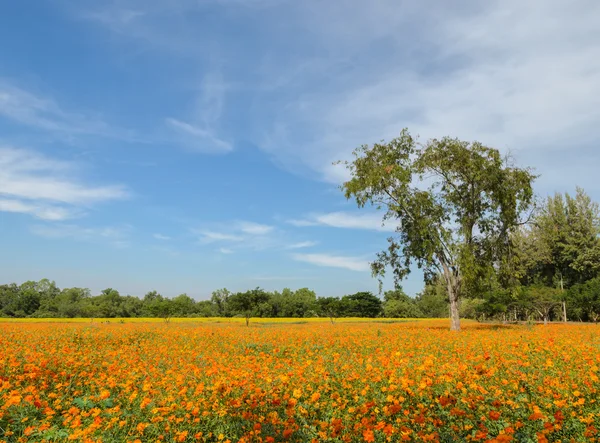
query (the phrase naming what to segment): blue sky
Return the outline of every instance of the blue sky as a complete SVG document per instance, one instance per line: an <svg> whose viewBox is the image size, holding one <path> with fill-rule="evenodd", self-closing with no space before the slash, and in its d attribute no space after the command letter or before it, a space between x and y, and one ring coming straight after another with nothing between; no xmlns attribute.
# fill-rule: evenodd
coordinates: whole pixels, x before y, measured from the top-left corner
<svg viewBox="0 0 600 443"><path fill-rule="evenodd" d="M115 0L109 2L19 0L0 5L0 234L0 282L50 278L62 286L87 286L96 292L108 286L138 296L153 288L169 296L185 292L201 300L215 289L225 287L235 291L260 286L270 289L310 287L323 296L378 289L367 268L389 234L380 224L380 214L346 201L337 186L346 176L332 161L349 158L353 147L396 136L404 126L423 139L447 135L484 142L512 154L520 165L534 167L542 175L535 187L540 195L583 187L596 200L600 200L597 170L600 163L600 2L588 0L418 2L341 0L336 2L273 0ZM417 272L403 285L413 296L423 285Z"/></svg>

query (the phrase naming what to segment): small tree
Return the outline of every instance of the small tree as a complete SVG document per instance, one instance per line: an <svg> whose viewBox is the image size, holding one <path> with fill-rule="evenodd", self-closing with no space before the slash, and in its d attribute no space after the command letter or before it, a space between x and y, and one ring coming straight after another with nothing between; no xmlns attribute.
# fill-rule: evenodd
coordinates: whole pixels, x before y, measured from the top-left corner
<svg viewBox="0 0 600 443"><path fill-rule="evenodd" d="M175 311L175 306L172 300L166 298L161 299L156 299L149 304L148 308L154 317L161 318L166 322L164 323L169 323L172 316Z"/></svg>
<svg viewBox="0 0 600 443"><path fill-rule="evenodd" d="M317 299L317 305L319 310L321 314L325 315L330 318L331 323L334 324L334 320L340 315L341 307L340 299L333 297L321 297Z"/></svg>
<svg viewBox="0 0 600 443"><path fill-rule="evenodd" d="M374 318L380 315L382 311L382 304L381 300L370 292L363 291L350 295L343 296L341 300L341 309L344 316L349 317Z"/></svg>
<svg viewBox="0 0 600 443"><path fill-rule="evenodd" d="M446 286L451 309L451 330L460 330L459 311L459 300L462 295L475 288L481 274L488 269L506 253L509 234L519 223L519 215L530 207L533 196L531 184L535 177L529 170L515 168L495 150L476 142L471 143L449 138L429 141L423 146L417 144L405 129L400 136L388 143L375 144L371 147L364 145L354 151L354 161L345 163L352 177L341 186L346 197L355 199L360 208L369 203L387 209L382 222L397 222L396 237L390 237L388 250L380 253L372 266L373 275L382 277L387 267L391 266L396 281L402 280L409 273L412 262L424 271L427 280L442 273Z"/></svg>
<svg viewBox="0 0 600 443"><path fill-rule="evenodd" d="M555 288L540 286L533 286L526 289L527 293L527 298L535 310L543 320L545 326L550 319L550 315L554 309L561 305L561 290Z"/></svg>
<svg viewBox="0 0 600 443"><path fill-rule="evenodd" d="M228 302L232 309L241 313L245 316L246 322L246 326L249 326L249 321L254 310L258 308L260 304L269 301L269 294L260 288L256 288L242 293L242 292L237 293L229 297Z"/></svg>

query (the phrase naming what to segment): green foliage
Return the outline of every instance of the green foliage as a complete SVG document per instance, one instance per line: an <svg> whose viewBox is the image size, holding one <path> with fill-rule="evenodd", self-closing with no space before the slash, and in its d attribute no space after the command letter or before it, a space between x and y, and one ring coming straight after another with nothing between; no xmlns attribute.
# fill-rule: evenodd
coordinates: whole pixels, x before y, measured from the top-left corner
<svg viewBox="0 0 600 443"><path fill-rule="evenodd" d="M148 312L150 312L153 317L162 318L167 321L174 315L175 311L175 306L172 300L166 299L157 299L149 303L147 307Z"/></svg>
<svg viewBox="0 0 600 443"><path fill-rule="evenodd" d="M269 317L302 317L315 315L317 308L316 299L317 301L316 293L308 288L302 288L295 291L285 287L281 293L277 292L271 293L270 305L271 309Z"/></svg>
<svg viewBox="0 0 600 443"><path fill-rule="evenodd" d="M459 311L462 318L476 319L480 318L481 312L481 308L485 302L483 299L474 299L476 298L470 299L465 298L461 300Z"/></svg>
<svg viewBox="0 0 600 443"><path fill-rule="evenodd" d="M196 302L190 297L186 294L181 294L171 300L172 306L172 316L179 317L184 317L193 316L196 312Z"/></svg>
<svg viewBox="0 0 600 443"><path fill-rule="evenodd" d="M340 308L343 315L347 317L355 317L374 318L379 316L382 311L382 304L381 300L370 292L358 292L358 293L343 296L340 302Z"/></svg>
<svg viewBox="0 0 600 443"><path fill-rule="evenodd" d="M423 314L415 302L409 301L398 300L392 299L393 300L386 301L383 306L383 312L385 317L392 318L418 318L423 317Z"/></svg>
<svg viewBox="0 0 600 443"><path fill-rule="evenodd" d="M395 289L384 292L383 315L389 318L418 318L423 316L423 314L417 305L416 300L408 296L403 290L401 286L397 286Z"/></svg>
<svg viewBox="0 0 600 443"><path fill-rule="evenodd" d="M211 296L211 301L214 305L216 309L216 315L218 316L227 317L231 315L227 310L227 304L228 300L231 295L231 292L225 288L219 289L213 292Z"/></svg>
<svg viewBox="0 0 600 443"><path fill-rule="evenodd" d="M523 285L535 284L563 288L567 288L600 276L600 211L597 203L593 202L581 188L577 188L576 196L572 197L567 193L550 196L536 213L530 227L514 234L514 242L516 276Z"/></svg>
<svg viewBox="0 0 600 443"><path fill-rule="evenodd" d="M428 318L448 318L449 310L448 298L442 279L436 278L430 283L426 284L422 292L417 295L415 301L416 305L422 313L423 317Z"/></svg>
<svg viewBox="0 0 600 443"><path fill-rule="evenodd" d="M19 286L14 283L6 285L0 285L0 315L9 317L14 315L17 310L17 305L19 298L19 294L20 290Z"/></svg>
<svg viewBox="0 0 600 443"><path fill-rule="evenodd" d="M339 298L333 297L322 297L317 299L318 312L322 315L329 317L333 324L335 318L341 317L342 311L341 302Z"/></svg>
<svg viewBox="0 0 600 443"><path fill-rule="evenodd" d="M401 286L397 286L395 289L386 291L384 293L384 302L388 302L393 300L409 302L413 300L406 294Z"/></svg>
<svg viewBox="0 0 600 443"><path fill-rule="evenodd" d="M317 315L318 307L316 293L308 288L301 288L295 291L287 288L280 292L269 293L258 288L247 292L233 295L228 289L220 289L213 292L210 300L196 301L185 293L170 299L153 290L145 294L142 299L130 295L124 296L114 289L108 287L98 295L92 296L87 288L66 288L61 291L54 283L44 279L39 282L31 281L25 282L21 285L13 284L0 286L0 317L57 317L62 318L85 317L91 318L140 317L158 317L167 320L173 317L202 317L244 315L259 315L265 317L304 317Z"/></svg>
<svg viewBox="0 0 600 443"><path fill-rule="evenodd" d="M600 277L599 277L580 284L575 285L567 292L567 298L571 307L572 316L578 320L599 322L600 318Z"/></svg>
<svg viewBox="0 0 600 443"><path fill-rule="evenodd" d="M524 288L524 302L531 306L532 310L539 315L540 318L546 323L550 318L552 311L560 305L562 291L558 289L539 285L537 285Z"/></svg>
<svg viewBox="0 0 600 443"><path fill-rule="evenodd" d="M247 325L249 324L249 320L255 310L263 303L269 301L269 294L260 288L256 288L245 292L239 292L229 297L228 302L229 306L235 311L237 311L245 316Z"/></svg>

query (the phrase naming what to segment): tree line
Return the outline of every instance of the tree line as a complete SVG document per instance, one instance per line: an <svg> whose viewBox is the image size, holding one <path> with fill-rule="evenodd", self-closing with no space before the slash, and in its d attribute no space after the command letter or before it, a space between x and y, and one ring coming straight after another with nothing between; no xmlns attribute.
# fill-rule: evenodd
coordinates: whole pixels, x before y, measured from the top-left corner
<svg viewBox="0 0 600 443"><path fill-rule="evenodd" d="M140 297L120 294L116 289L108 288L93 296L88 288L60 288L52 281L44 279L39 281L28 281L21 284L12 283L0 285L0 317L11 318L118 318L150 317L168 319L172 317L244 317L248 320L253 317L284 318L327 317L333 321L339 317L359 317L370 318L383 317L426 318L448 317L448 305L443 292L427 289L415 298L411 298L400 288L384 292L383 299L370 292L359 292L341 297L318 297L314 291L307 288L293 290L286 288L281 291L267 291L260 288L234 293L225 288L214 291L210 300L196 301L185 293L172 298L165 297L156 291L151 291Z"/></svg>

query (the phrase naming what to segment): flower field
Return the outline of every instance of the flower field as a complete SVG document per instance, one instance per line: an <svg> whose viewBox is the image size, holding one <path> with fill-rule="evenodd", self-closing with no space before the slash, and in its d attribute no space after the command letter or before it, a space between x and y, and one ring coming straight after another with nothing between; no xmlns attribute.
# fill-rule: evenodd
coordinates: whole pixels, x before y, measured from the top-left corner
<svg viewBox="0 0 600 443"><path fill-rule="evenodd" d="M513 441L517 442L574 441L598 441L600 436L600 327L589 325L568 325L493 327L467 323L460 334L447 331L447 320L393 323L364 322L287 324L265 323L246 327L237 322L217 324L203 323L0 323L0 441L179 442L258 442Z"/></svg>

